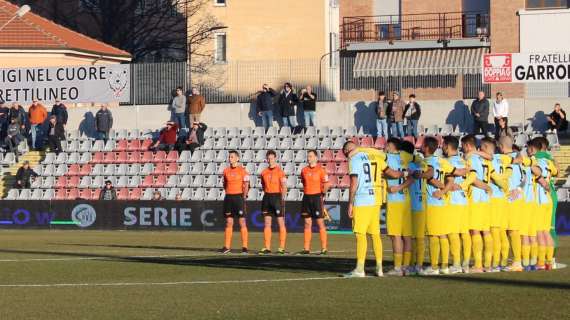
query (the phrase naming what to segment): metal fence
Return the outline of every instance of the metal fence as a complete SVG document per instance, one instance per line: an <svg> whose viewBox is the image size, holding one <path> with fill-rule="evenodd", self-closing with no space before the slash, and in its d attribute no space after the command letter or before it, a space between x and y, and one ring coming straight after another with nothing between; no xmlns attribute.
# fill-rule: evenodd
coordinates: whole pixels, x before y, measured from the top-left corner
<svg viewBox="0 0 570 320"><path fill-rule="evenodd" d="M354 77L354 67L356 58L352 57L342 57L340 63L340 90L382 90L386 92L395 91L402 91L406 89L434 89L435 91L445 89L456 89L462 93L462 97L456 97L467 99L476 97L478 92L482 90L488 95L490 94L490 85L483 84L481 74L464 73L456 68L450 69L445 68L424 70L426 75L414 75L379 77L374 76L368 77ZM400 70L394 70L396 74Z"/></svg>
<svg viewBox="0 0 570 320"><path fill-rule="evenodd" d="M133 85L131 89L131 99L127 104L147 105L152 104L168 104L172 96L172 92L176 87L181 86L187 91L193 86L197 87L208 103L246 103L252 101L263 84L267 83L278 92L286 81L292 83L294 89L299 90L310 84L320 101L332 101L336 100L334 72L337 68L330 68L328 58L321 61L317 59L307 60L249 61L238 61L217 65L213 65L207 74L197 74L193 73L191 81L188 76L188 66L186 62L163 63L144 63L131 65L131 78Z"/></svg>

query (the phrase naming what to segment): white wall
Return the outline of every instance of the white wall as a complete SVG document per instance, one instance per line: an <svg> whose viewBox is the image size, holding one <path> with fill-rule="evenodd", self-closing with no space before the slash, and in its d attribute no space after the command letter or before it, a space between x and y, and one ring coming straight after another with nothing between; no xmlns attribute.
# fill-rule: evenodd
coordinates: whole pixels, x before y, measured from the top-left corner
<svg viewBox="0 0 570 320"><path fill-rule="evenodd" d="M570 9L558 9L554 10L519 10L520 20L520 52L568 52L570 49L570 37L568 33L570 29Z"/></svg>
<svg viewBox="0 0 570 320"><path fill-rule="evenodd" d="M373 15L399 15L400 13L400 0L375 0L373 6Z"/></svg>
<svg viewBox="0 0 570 320"><path fill-rule="evenodd" d="M338 126L347 127L352 126L363 127L366 133L375 134L375 103L368 101L359 101L357 102L325 102L317 104L317 120L319 126ZM472 101L454 100L424 101L418 100L422 107L422 116L420 120L420 125L427 126L449 124L460 127L464 131L470 129L472 121L467 107ZM163 126L170 117L165 105L154 105L150 106L123 106L112 108L115 129L131 128L150 129L157 129ZM255 115L254 106L249 104L208 104L203 114L203 121L213 127L243 127L260 125L260 119ZM511 99L507 98L510 104L510 123L524 123L529 119L534 119L535 125L540 127L545 125L545 115L551 112L555 102L560 102L565 110L570 111L570 98L562 99ZM93 117L99 108L93 107L69 108L69 119L67 129L72 130L80 129L89 132L93 130ZM298 119L302 122L300 114Z"/></svg>

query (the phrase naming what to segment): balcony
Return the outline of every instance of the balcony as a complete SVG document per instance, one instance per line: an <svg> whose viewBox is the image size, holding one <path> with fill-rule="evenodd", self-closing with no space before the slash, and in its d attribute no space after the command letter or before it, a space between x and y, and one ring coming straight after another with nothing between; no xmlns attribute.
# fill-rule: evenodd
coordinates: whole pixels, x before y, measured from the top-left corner
<svg viewBox="0 0 570 320"><path fill-rule="evenodd" d="M341 42L342 48L350 50L399 49L423 49L452 46L466 47L487 46L490 34L490 20L488 12L451 12L447 13L413 14L403 15L369 16L344 17L341 29Z"/></svg>

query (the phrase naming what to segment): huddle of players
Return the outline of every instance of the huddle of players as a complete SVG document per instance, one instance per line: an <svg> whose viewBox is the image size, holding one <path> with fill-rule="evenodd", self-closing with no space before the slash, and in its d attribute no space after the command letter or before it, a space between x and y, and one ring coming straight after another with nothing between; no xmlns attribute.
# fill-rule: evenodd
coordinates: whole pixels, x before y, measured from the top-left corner
<svg viewBox="0 0 570 320"><path fill-rule="evenodd" d="M287 193L286 174L277 163L277 153L270 149L266 154L267 168L262 171L261 180L264 194L262 201L262 212L264 216L264 246L258 253L262 255L271 254L272 222L274 216L277 220L279 231L279 245L276 251L279 254L285 254L287 233L285 221L285 201ZM301 177L303 186L302 213L304 220L304 247L300 254L309 254L312 235L312 224L315 219L319 229L321 244L321 254L327 254L327 236L323 212L323 198L330 186L328 176L324 168L318 164L318 152L310 149L307 153L307 165L301 170ZM219 251L225 254L231 252L231 247L234 221L237 217L239 223L242 243L242 253L248 254L248 233L245 215L246 211L246 200L249 189L249 173L239 162L239 153L233 149L229 154L229 166L223 171L223 182L225 193L223 211L226 219L225 238L224 247Z"/></svg>
<svg viewBox="0 0 570 320"><path fill-rule="evenodd" d="M353 220L353 228L357 242L357 267L346 277L364 277L364 263L366 255L367 233L372 237L377 264L376 275L382 276L382 248L379 233L380 206L387 201L386 217L387 233L392 241L394 256L394 268L387 273L398 276L419 274L424 275L510 271L548 270L555 266L553 240L550 234L553 204L550 192L551 178L559 173L548 151L548 141L543 137L532 139L527 146L527 155L523 156L510 137L501 137L498 143L490 138L483 138L478 151L476 138L471 134L461 138L462 155L460 155L458 137L448 136L443 138L442 149L444 156L436 155L439 143L435 137L425 137L420 154L414 155L414 147L410 142L390 139L384 152L370 148L361 148L348 141L342 149L349 160L349 171L351 182L348 214ZM424 268L425 236L429 239L430 267ZM507 264L512 247L512 264ZM451 252L452 264L448 260ZM470 264L473 255L474 265Z"/></svg>

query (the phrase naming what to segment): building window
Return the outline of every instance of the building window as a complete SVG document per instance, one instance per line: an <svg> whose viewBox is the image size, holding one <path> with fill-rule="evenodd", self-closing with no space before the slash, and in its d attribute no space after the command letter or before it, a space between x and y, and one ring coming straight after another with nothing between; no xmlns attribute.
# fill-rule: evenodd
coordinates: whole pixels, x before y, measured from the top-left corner
<svg viewBox="0 0 570 320"><path fill-rule="evenodd" d="M217 6L226 6L226 0L214 0L214 5Z"/></svg>
<svg viewBox="0 0 570 320"><path fill-rule="evenodd" d="M526 8L529 9L543 9L564 8L568 8L570 4L570 0L526 0Z"/></svg>
<svg viewBox="0 0 570 320"><path fill-rule="evenodd" d="M218 63L223 63L227 62L227 58L226 54L227 48L227 43L226 45L227 38L225 33L219 33L215 35L215 62Z"/></svg>

